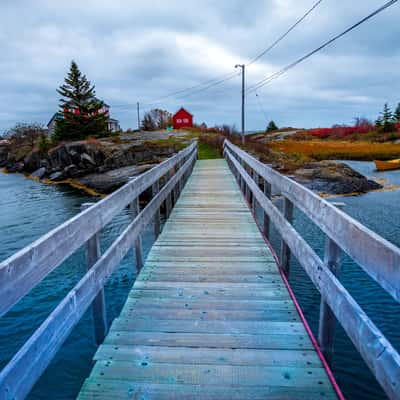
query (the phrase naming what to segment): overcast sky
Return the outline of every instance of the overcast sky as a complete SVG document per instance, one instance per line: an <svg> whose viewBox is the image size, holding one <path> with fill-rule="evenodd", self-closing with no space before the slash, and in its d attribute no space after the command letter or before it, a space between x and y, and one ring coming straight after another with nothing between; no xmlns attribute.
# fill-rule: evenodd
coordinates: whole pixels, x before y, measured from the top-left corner
<svg viewBox="0 0 400 400"><path fill-rule="evenodd" d="M95 85L98 97L110 104L112 117L119 119L123 128L136 128L136 101L143 103L143 110L152 106L145 104L168 94L234 71L235 63L246 63L267 47L314 4L316 0L203 0L199 1L79 0L58 1L50 0L0 0L0 100L0 133L18 122L38 122L46 124L58 105L56 89L63 81L72 58ZM355 116L375 118L386 101L393 106L400 101L400 2L391 7L320 53L258 91L258 99L252 93L247 100L247 129L264 129L267 120L274 119L279 126L311 127L330 126L335 123L351 123ZM387 0L324 0L303 23L275 48L247 70L247 85L255 83L303 55L382 5ZM170 97L156 105L173 112L182 105L194 114L196 122L204 121L209 125L226 123L240 125L240 76L224 84L186 98Z"/></svg>

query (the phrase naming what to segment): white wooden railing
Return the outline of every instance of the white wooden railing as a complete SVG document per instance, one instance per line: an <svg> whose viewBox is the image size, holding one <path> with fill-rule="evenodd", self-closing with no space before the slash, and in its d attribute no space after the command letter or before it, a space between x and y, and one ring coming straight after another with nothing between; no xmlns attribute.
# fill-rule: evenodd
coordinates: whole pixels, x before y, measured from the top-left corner
<svg viewBox="0 0 400 400"><path fill-rule="evenodd" d="M103 289L108 278L118 267L129 250L134 246L139 269L143 264L140 234L153 218L156 235L160 232L160 207L164 201L168 216L194 166L197 156L197 144L193 143L179 153L131 181L112 194L95 204L83 206L83 211L0 264L0 316L4 315L11 307L29 292L65 260L86 243L86 250L88 271L78 283L64 298L10 361L0 373L0 399L23 399L29 392L88 308L92 303L93 309L96 341L101 344L107 332L108 324ZM132 213L132 221L104 254L100 254L99 233L116 215L130 205ZM153 198L141 212L138 203L139 194L152 187ZM164 186L160 189L160 181L163 177Z"/></svg>
<svg viewBox="0 0 400 400"><path fill-rule="evenodd" d="M336 318L341 325L390 399L400 399L400 357L398 353L339 281L338 276L340 269L340 251L345 252L396 300L400 302L400 249L364 226L327 201L321 198L303 186L277 172L226 140L224 144L224 155L244 194L254 208L258 205L262 208L264 216L263 228L266 237L269 237L270 223L272 223L282 238L280 263L285 274L289 276L290 254L294 256L304 269L321 295L320 316L318 338L321 349L329 361L332 353ZM297 207L326 234L326 242L324 260L321 259L294 228L292 224L293 207ZM284 200L283 213L271 202L271 186L282 194Z"/></svg>

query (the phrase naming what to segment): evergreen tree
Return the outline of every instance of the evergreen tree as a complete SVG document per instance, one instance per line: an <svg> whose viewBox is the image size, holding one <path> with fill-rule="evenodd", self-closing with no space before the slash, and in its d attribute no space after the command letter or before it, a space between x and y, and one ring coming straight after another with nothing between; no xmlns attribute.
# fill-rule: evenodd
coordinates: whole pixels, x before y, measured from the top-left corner
<svg viewBox="0 0 400 400"><path fill-rule="evenodd" d="M387 103L385 103L383 111L380 118L381 120L381 128L382 132L386 133L388 132L392 132L396 129L393 114L389 107Z"/></svg>
<svg viewBox="0 0 400 400"><path fill-rule="evenodd" d="M57 91L62 97L59 102L60 112L63 116L56 119L56 123L54 137L57 140L72 140L83 139L89 137L100 137L107 134L107 123L108 115L100 110L105 104L96 98L95 88L81 72L76 63L72 60L70 69L63 83Z"/></svg>
<svg viewBox="0 0 400 400"><path fill-rule="evenodd" d="M272 132L278 130L278 127L273 120L271 120L268 125L266 129L266 132Z"/></svg>
<svg viewBox="0 0 400 400"><path fill-rule="evenodd" d="M394 115L395 121L396 123L400 123L400 104L399 102L395 110Z"/></svg>

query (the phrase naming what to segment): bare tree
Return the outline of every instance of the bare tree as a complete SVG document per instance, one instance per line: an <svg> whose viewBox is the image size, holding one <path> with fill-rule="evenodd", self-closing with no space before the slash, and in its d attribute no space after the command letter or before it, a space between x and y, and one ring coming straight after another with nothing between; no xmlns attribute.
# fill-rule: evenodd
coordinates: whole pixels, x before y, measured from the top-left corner
<svg viewBox="0 0 400 400"><path fill-rule="evenodd" d="M165 110L157 109L153 109L148 112L146 112L141 123L141 128L148 131L160 129L164 129L172 124L172 114Z"/></svg>
<svg viewBox="0 0 400 400"><path fill-rule="evenodd" d="M42 125L35 123L19 123L4 133L4 138L10 140L14 145L21 146L29 146L32 150L40 138L42 136L46 134L46 129Z"/></svg>

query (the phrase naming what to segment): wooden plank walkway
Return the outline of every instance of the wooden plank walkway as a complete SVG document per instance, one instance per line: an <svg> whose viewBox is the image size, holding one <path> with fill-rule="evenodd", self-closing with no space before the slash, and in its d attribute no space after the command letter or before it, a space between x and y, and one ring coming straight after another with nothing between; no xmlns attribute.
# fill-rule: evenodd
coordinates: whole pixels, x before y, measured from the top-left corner
<svg viewBox="0 0 400 400"><path fill-rule="evenodd" d="M96 353L94 369L82 388L79 399L270 399L306 399L337 398L334 391L292 302L273 258L263 239L224 159L198 162L162 233L154 245L131 291L119 318L114 321L107 337Z"/></svg>

